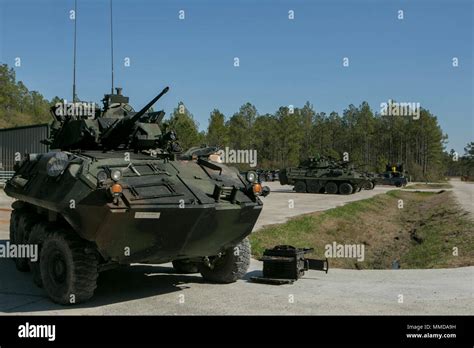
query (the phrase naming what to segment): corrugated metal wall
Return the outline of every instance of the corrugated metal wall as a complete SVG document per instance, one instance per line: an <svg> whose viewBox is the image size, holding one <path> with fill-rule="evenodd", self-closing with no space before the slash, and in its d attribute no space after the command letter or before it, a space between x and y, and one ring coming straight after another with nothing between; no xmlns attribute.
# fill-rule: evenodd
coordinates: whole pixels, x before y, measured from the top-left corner
<svg viewBox="0 0 474 348"><path fill-rule="evenodd" d="M7 171L12 171L15 160L15 153L20 153L22 157L26 153L42 153L48 151L48 146L40 143L40 141L48 138L49 134L49 128L48 124L12 128L0 129L0 170Z"/></svg>

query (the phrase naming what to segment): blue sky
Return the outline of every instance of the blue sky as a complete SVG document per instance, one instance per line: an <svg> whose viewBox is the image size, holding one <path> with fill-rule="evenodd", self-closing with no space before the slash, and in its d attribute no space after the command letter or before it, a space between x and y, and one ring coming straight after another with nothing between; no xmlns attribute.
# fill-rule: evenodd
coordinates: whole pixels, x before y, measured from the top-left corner
<svg viewBox="0 0 474 348"><path fill-rule="evenodd" d="M357 105L366 100L376 112L390 98L400 101L417 102L437 115L444 132L450 137L448 147L462 153L466 143L474 140L473 0L411 0L407 1L347 0L237 0L231 1L219 0L114 0L114 23L115 81L131 99L131 103L137 110L168 84L172 89L157 105L169 114L179 101L184 101L202 129L206 127L211 110L218 107L228 118L246 101L255 104L260 114L275 112L280 105L302 106L308 99L317 111L341 112L351 103ZM48 99L56 95L71 99L73 22L69 18L69 10L73 9L74 0L0 0L0 62L12 66L16 57L20 57L22 66L15 68L18 79L23 81L29 89L38 90ZM78 23L77 89L80 99L99 102L103 95L110 90L109 0L78 0ZM185 10L186 20L178 20L178 10ZM404 20L397 20L397 10L404 10ZM294 10L295 20L288 20L288 10ZM342 67L343 57L349 57L349 67ZM459 58L459 67L453 68L452 57ZM124 57L130 57L130 67L124 67ZM234 67L234 57L240 58L240 67Z"/></svg>

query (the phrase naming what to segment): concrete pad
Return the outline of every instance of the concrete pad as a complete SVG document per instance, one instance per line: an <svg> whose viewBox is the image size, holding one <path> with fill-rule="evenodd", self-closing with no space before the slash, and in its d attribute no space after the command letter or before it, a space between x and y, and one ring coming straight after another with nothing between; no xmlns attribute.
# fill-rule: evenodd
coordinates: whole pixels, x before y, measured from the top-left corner
<svg viewBox="0 0 474 348"><path fill-rule="evenodd" d="M310 271L303 278L291 285L268 285L249 282L250 276L261 274L262 263L253 259L246 278L232 284L208 284L198 275L182 275L174 274L170 264L157 266L141 265L105 272L99 277L99 286L93 299L86 303L67 307L54 304L43 294L39 296L31 282L28 286L14 268L13 262L0 261L1 279L10 278L18 280L0 290L0 313L10 315L53 315L57 314L92 315L219 315L279 314L286 315L304 314L308 315L343 314L357 315L366 314L382 315L387 314L473 314L474 303L472 286L469 280L474 276L474 267L428 270L367 270L361 271L333 269L329 273ZM399 295L403 295L403 302L399 303Z"/></svg>
<svg viewBox="0 0 474 348"><path fill-rule="evenodd" d="M253 259L250 268L245 278L232 284L207 284L199 274L187 275L175 274L170 264L160 265L138 265L101 273L95 295L89 302L73 306L62 306L52 303L43 290L34 286L30 274L18 272L11 260L0 260L0 314L13 315L216 315L280 314L284 315L305 314L310 315L347 314L351 315L370 314L376 315L399 314L420 315L433 314L446 315L453 314L474 315L473 281L474 277L474 267L450 269L415 270L358 270L330 269L329 274L309 270L304 278L291 285L268 285L249 282L250 276L261 275L262 263ZM273 192L263 200L265 204L255 230L265 225L284 222L289 218L305 213L333 208L351 201L368 198L395 188L381 185L370 191L362 191L351 196L303 194L295 193L287 186L281 186L277 183L268 183ZM459 182L459 186L453 183L453 190L464 206L472 202L472 187L462 186L469 184ZM8 221L0 225L0 240L8 241ZM8 208L12 202L0 190L0 208ZM8 220L10 211L0 210L0 220ZM291 198L294 202L294 208L289 208L288 202ZM404 302L399 302L402 294Z"/></svg>
<svg viewBox="0 0 474 348"><path fill-rule="evenodd" d="M365 190L349 195L340 195L301 193L297 193L292 190L293 186L285 185L281 185L277 182L269 182L263 184L271 188L271 192L269 196L262 198L264 204L262 212L254 228L255 231L266 225L281 223L286 222L289 218L304 214L318 211L322 211L338 207L351 202L370 198L376 195L395 189L395 187L389 186L377 186L372 190ZM289 207L293 202L293 208Z"/></svg>

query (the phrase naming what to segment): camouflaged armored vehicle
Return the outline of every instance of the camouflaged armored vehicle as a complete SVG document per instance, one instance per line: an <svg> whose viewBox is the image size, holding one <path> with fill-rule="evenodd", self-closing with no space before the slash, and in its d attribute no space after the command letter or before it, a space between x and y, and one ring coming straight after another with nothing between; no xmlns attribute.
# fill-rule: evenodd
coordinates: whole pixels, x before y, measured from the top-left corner
<svg viewBox="0 0 474 348"><path fill-rule="evenodd" d="M408 182L407 178L405 176L405 172L403 168L403 164L387 164L385 172L381 174L380 173L376 179L378 185L388 185L392 186L401 187L406 186Z"/></svg>
<svg viewBox="0 0 474 348"><path fill-rule="evenodd" d="M57 108L51 109L54 118L49 143L52 152L37 154L27 154L17 166L14 176L6 185L5 192L15 200L11 217L10 238L12 243L39 245L39 262L23 259L15 259L17 268L22 271L32 270L34 282L45 289L52 300L61 304L79 303L93 296L99 272L121 265L136 263L165 263L171 261L178 272L200 272L208 281L225 283L234 282L246 273L250 259L249 235L262 209L261 196L269 192L260 185L254 172L241 176L237 170L210 160L215 148L194 148L182 154L174 132L162 133L161 127L164 111L148 112L152 106L169 88L165 89L137 113L117 88L117 93L105 95L103 108L96 108L92 117L58 116Z"/></svg>
<svg viewBox="0 0 474 348"><path fill-rule="evenodd" d="M341 194L348 195L360 191L363 187L367 187L371 184L374 185L368 176L362 172L358 171L350 164L325 157L311 157L303 162L297 167L292 167L280 170L279 178L281 185L294 185L294 191L301 193L307 192L310 193L316 193Z"/></svg>
<svg viewBox="0 0 474 348"><path fill-rule="evenodd" d="M362 188L366 190L370 190L374 189L377 184L378 177L376 173L365 171L362 173L367 177L367 181L363 184Z"/></svg>

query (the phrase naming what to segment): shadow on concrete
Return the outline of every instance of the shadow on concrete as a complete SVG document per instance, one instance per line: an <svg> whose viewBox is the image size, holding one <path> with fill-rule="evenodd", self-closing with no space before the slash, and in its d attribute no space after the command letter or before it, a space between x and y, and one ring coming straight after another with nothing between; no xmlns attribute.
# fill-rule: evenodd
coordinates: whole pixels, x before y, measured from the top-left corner
<svg viewBox="0 0 474 348"><path fill-rule="evenodd" d="M196 283L206 283L200 274L178 274L170 267L151 265L137 265L106 271L101 273L98 280L98 285L94 296L91 301L85 304L85 307L101 306L114 303L127 301L180 291L190 287L185 284Z"/></svg>
<svg viewBox="0 0 474 348"><path fill-rule="evenodd" d="M250 278L253 277L259 277L263 276L263 272L259 270L255 270L247 273L242 279L248 282L252 282Z"/></svg>
<svg viewBox="0 0 474 348"><path fill-rule="evenodd" d="M71 306L64 306L53 303L48 297L45 291L36 287L33 283L31 273L24 273L17 271L14 263L9 260L1 260L0 265L0 295L3 299L0 304L0 311L7 313L38 312L39 315L43 311L91 308L161 295L179 291L189 288L188 284L206 282L199 274L188 274L184 275L174 273L174 269L169 267L150 265L138 265L111 270L100 273L96 290L94 296L87 302Z"/></svg>

